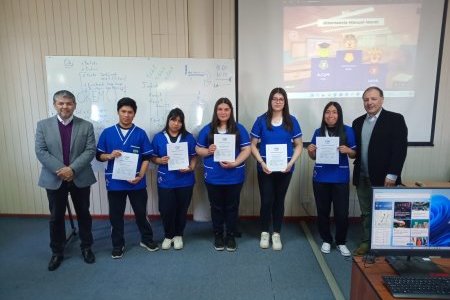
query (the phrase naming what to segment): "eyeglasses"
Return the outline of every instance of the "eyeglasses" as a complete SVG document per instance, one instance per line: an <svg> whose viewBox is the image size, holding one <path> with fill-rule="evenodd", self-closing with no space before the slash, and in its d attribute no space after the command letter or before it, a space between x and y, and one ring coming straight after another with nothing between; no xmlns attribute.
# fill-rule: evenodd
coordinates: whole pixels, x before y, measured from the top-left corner
<svg viewBox="0 0 450 300"><path fill-rule="evenodd" d="M272 102L276 102L283 103L285 101L284 98L272 98L272 100L271 98Z"/></svg>

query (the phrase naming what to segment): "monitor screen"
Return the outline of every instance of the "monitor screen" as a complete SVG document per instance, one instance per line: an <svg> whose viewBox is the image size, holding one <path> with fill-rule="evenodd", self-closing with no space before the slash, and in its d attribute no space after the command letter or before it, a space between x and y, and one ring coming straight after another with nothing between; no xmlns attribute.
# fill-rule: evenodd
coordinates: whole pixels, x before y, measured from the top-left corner
<svg viewBox="0 0 450 300"><path fill-rule="evenodd" d="M371 250L374 254L381 255L418 256L450 256L450 188L405 188L373 188L371 241Z"/></svg>

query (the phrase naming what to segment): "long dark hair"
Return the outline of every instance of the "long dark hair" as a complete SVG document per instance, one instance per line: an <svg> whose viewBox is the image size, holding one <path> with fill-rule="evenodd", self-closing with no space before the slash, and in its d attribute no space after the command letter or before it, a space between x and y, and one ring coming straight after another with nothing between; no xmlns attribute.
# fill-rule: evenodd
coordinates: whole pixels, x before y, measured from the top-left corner
<svg viewBox="0 0 450 300"><path fill-rule="evenodd" d="M173 108L169 113L167 117L166 124L164 130L165 131L168 133L169 127L169 121L174 119L179 118L182 124L181 128L180 129L181 136L184 138L189 132L186 130L185 123L185 117L183 111L179 108Z"/></svg>
<svg viewBox="0 0 450 300"><path fill-rule="evenodd" d="M214 134L218 134L218 130L216 129L220 126L220 121L217 116L217 112L219 104L227 104L230 108L231 110L230 117L227 122L227 133L232 134L236 134L236 141L239 141L239 131L237 127L237 124L235 120L233 106L231 102L228 98L222 97L216 101L214 108L212 120L210 126L210 131L208 135L208 139L210 144L212 144L214 140Z"/></svg>
<svg viewBox="0 0 450 300"><path fill-rule="evenodd" d="M287 131L292 131L293 127L293 126L289 111L288 99L286 91L283 88L279 87L275 87L270 93L268 100L268 109L266 113L267 117L266 120L267 128L272 131L272 125L271 123L273 115L272 100L274 96L274 95L278 93L282 95L284 99L284 105L282 113L283 121L282 125L284 126Z"/></svg>
<svg viewBox="0 0 450 300"><path fill-rule="evenodd" d="M339 144L341 145L345 145L347 144L346 137L343 120L343 114L342 109L339 103L332 101L331 101L324 107L322 120L320 130L320 136L326 136L327 125L325 121L325 114L328 109L330 106L334 106L336 109L338 114L338 118L335 127L335 132L336 136L339 136Z"/></svg>

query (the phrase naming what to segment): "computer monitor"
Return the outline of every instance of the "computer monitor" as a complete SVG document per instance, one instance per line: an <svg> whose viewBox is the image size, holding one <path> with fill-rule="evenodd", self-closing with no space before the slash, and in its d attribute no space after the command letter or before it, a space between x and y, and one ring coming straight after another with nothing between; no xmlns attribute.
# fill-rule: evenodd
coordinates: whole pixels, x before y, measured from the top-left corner
<svg viewBox="0 0 450 300"><path fill-rule="evenodd" d="M371 252L376 255L384 255L397 272L401 274L420 273L441 273L442 271L435 266L428 260L421 258L410 259L411 257L450 256L450 188L418 188L398 187L392 188L381 187L373 189L371 240Z"/></svg>

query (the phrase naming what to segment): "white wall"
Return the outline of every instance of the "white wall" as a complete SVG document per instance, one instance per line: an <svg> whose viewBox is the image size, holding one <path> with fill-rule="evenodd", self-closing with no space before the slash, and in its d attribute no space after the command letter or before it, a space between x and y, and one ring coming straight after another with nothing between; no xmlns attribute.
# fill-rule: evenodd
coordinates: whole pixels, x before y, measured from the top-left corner
<svg viewBox="0 0 450 300"><path fill-rule="evenodd" d="M39 164L34 154L34 135L36 122L47 116L47 104L46 77L44 56L49 55L133 56L219 58L234 58L234 0L0 0L0 148L2 152L0 161L0 214L48 214L48 206L45 191L37 186ZM403 175L406 180L437 180L442 181L450 179L450 141L448 133L450 126L450 77L450 22L447 22L435 132L435 147L410 147ZM286 216L306 216L315 214L311 183L312 163L304 153L293 177L286 201ZM248 176L242 192L240 215L259 215L259 197L254 160L250 159L247 172ZM108 211L103 174L97 174L99 182L93 186L91 212L96 215L107 215ZM206 211L208 204L199 169L191 213ZM150 201L148 206L150 214L158 214L154 173L148 175ZM357 216L359 212L355 194L352 188L350 214ZM242 123L252 123L255 116L241 116Z"/></svg>

